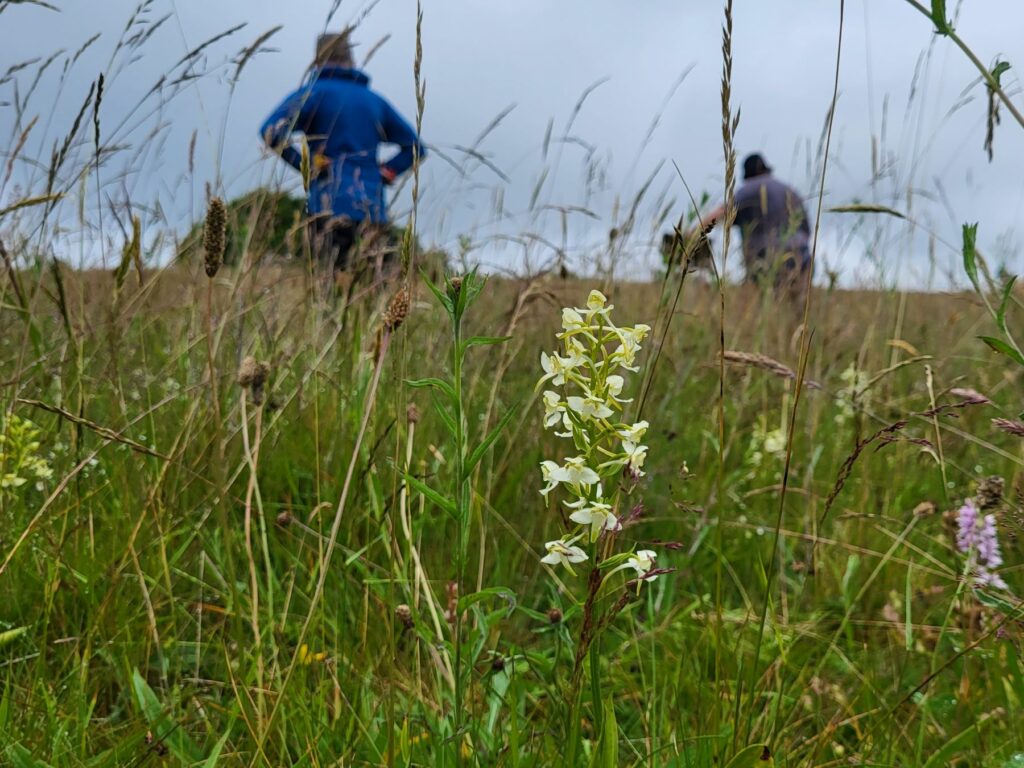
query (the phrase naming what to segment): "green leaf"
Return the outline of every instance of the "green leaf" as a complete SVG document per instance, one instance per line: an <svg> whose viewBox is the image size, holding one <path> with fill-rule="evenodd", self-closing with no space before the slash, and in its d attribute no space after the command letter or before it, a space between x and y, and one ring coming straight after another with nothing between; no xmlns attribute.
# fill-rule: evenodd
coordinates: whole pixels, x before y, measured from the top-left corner
<svg viewBox="0 0 1024 768"><path fill-rule="evenodd" d="M13 768L50 768L50 765L40 760L35 759L29 751L17 742L6 749L5 754Z"/></svg>
<svg viewBox="0 0 1024 768"><path fill-rule="evenodd" d="M767 744L754 744L745 748L735 755L726 766L726 768L774 768L775 763Z"/></svg>
<svg viewBox="0 0 1024 768"><path fill-rule="evenodd" d="M508 610L506 616L511 616L517 604L517 597L513 590L506 587L498 586L485 589L480 591L465 595L458 600L457 608L459 613L461 613L474 604L493 597L501 599L508 603Z"/></svg>
<svg viewBox="0 0 1024 768"><path fill-rule="evenodd" d="M1003 289L1003 293L1000 305L998 309L996 318L999 328L1006 334L1008 333L1005 318L1009 300L1012 295L1013 289L1017 276L1015 275L1010 277Z"/></svg>
<svg viewBox="0 0 1024 768"><path fill-rule="evenodd" d="M453 502L417 478L409 474L405 474L405 479L412 487L421 493L434 504L453 517L455 516L455 506Z"/></svg>
<svg viewBox="0 0 1024 768"><path fill-rule="evenodd" d="M228 728L216 744L203 764L203 768L215 768L219 760L220 755L227 741L230 734L230 728Z"/></svg>
<svg viewBox="0 0 1024 768"><path fill-rule="evenodd" d="M604 699L602 723L599 747L595 753L592 765L601 768L617 768L619 764L619 736L615 714L613 697L609 695Z"/></svg>
<svg viewBox="0 0 1024 768"><path fill-rule="evenodd" d="M478 346L494 345L503 343L511 339L511 336L491 337L475 336L468 339L463 342L463 348L467 349L471 347Z"/></svg>
<svg viewBox="0 0 1024 768"><path fill-rule="evenodd" d="M1010 617L1014 620L1019 620L1024 614L1024 604L1015 604L997 594L975 589L974 594L979 602L987 607L994 609Z"/></svg>
<svg viewBox="0 0 1024 768"><path fill-rule="evenodd" d="M979 336L979 338L995 351L1009 357L1020 365L1024 366L1024 356L1019 351L1003 340L994 337L986 336Z"/></svg>
<svg viewBox="0 0 1024 768"><path fill-rule="evenodd" d="M964 224L962 228L962 236L963 242L962 249L964 265L965 270L973 285L976 291L980 291L976 260L977 255L976 248L976 243L978 224Z"/></svg>
<svg viewBox="0 0 1024 768"><path fill-rule="evenodd" d="M448 430L450 434L454 436L456 433L456 427L454 418L443 405L435 400L433 403L435 410Z"/></svg>
<svg viewBox="0 0 1024 768"><path fill-rule="evenodd" d="M504 430L516 413L518 409L518 404L509 409L498 423L477 447L473 451L468 458L464 466L464 479L468 477L485 454Z"/></svg>
<svg viewBox="0 0 1024 768"><path fill-rule="evenodd" d="M425 389L429 388L438 390L445 394L450 400L454 401L455 397L455 393L453 387L447 382L441 379L434 377L429 378L406 380L407 386L418 389Z"/></svg>
<svg viewBox="0 0 1024 768"><path fill-rule="evenodd" d="M941 35L948 36L953 30L953 29L947 17L945 0L931 0L931 18L936 28L936 32Z"/></svg>
<svg viewBox="0 0 1024 768"><path fill-rule="evenodd" d="M1006 72L1011 69L1011 65L1005 61L998 61L991 71L991 75L996 84L997 85L1001 85L1001 76Z"/></svg>
<svg viewBox="0 0 1024 768"><path fill-rule="evenodd" d="M906 219L905 215L897 210L886 206L871 204L862 204L858 203L848 205L832 207L828 211L836 213L873 213L889 215L901 219Z"/></svg>
<svg viewBox="0 0 1024 768"><path fill-rule="evenodd" d="M428 277L425 271L421 270L421 275L424 282L446 310L451 317L455 312L455 306L449 297L434 284Z"/></svg>
<svg viewBox="0 0 1024 768"><path fill-rule="evenodd" d="M923 768L941 768L953 764L953 758L959 750L967 746L970 741L977 738L980 728L992 719L988 718L973 724L951 738L926 761Z"/></svg>
<svg viewBox="0 0 1024 768"><path fill-rule="evenodd" d="M154 692L136 668L132 675L132 685L137 703L153 731L154 737L163 741L175 758L184 764L191 764L200 760L200 751L180 725L168 715Z"/></svg>

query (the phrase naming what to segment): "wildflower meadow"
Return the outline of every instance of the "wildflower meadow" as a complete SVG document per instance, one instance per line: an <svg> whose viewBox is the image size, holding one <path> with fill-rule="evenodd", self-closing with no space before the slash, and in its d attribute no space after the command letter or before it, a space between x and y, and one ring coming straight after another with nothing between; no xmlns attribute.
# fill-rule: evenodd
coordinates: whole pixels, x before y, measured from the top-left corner
<svg viewBox="0 0 1024 768"><path fill-rule="evenodd" d="M418 164L401 192L408 204L389 233L391 272L332 274L313 259L301 202L268 188L238 200L211 179L187 225L176 228L140 203L121 206L106 158L132 143L141 169L148 140L105 125L100 103L113 78L100 76L74 124L49 126L45 154L22 161L28 141L11 141L0 201L0 764L16 768L148 766L641 766L679 768L874 766L1005 768L1024 765L1024 358L1019 344L1024 293L981 247L985 223L964 222L952 249L957 282L944 291L838 284L822 269L792 296L728 273L729 233L704 238L697 201L682 190L674 214L642 232L628 204L609 216L587 270L557 260L521 273L476 262L468 239L435 247L416 225L422 197ZM1008 131L1019 129L1006 67L984 63L958 35L945 3L911 4L936 45L978 64L981 88ZM726 212L736 171L731 0L723 13L722 111ZM895 207L852 201L828 215L869 227L913 226ZM659 240L663 228L673 233L658 269L642 279L620 265L627 252ZM154 115L191 82L220 37L152 93ZM152 20L144 12L125 35L124 60L142 55ZM259 37L212 77L237 78L269 38ZM417 52L410 54L419 112L430 107ZM20 133L38 131L19 79ZM105 257L73 259L88 231ZM310 150L303 144L297 184L311 185ZM831 172L823 135L821 188ZM556 247L523 235L528 248Z"/></svg>

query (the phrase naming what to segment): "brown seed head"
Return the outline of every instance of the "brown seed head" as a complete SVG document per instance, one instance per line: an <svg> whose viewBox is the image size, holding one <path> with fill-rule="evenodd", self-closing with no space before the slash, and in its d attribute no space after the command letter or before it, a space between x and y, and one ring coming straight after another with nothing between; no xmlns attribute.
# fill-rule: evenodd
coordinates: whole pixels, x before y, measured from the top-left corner
<svg viewBox="0 0 1024 768"><path fill-rule="evenodd" d="M407 604L399 604L395 610L395 616L405 629L410 629L414 626L414 622L412 612L410 608Z"/></svg>
<svg viewBox="0 0 1024 768"><path fill-rule="evenodd" d="M550 624L554 625L562 622L563 616L562 611L557 608L552 608L548 610L547 616Z"/></svg>
<svg viewBox="0 0 1024 768"><path fill-rule="evenodd" d="M418 409L415 404L410 403L407 407L407 423L414 424L418 422L420 418L420 413Z"/></svg>
<svg viewBox="0 0 1024 768"><path fill-rule="evenodd" d="M244 388L251 388L253 402L258 405L263 402L265 384L271 368L267 363L259 362L252 356L247 356L242 362L238 370L237 379L238 384Z"/></svg>
<svg viewBox="0 0 1024 768"><path fill-rule="evenodd" d="M243 387L247 387L252 384L257 375L259 364L253 356L247 356L242 361L238 370L237 377L237 383Z"/></svg>
<svg viewBox="0 0 1024 768"><path fill-rule="evenodd" d="M203 241L205 269L207 276L211 278L215 276L223 261L226 241L226 207L221 197L211 197L209 204L204 229Z"/></svg>
<svg viewBox="0 0 1024 768"><path fill-rule="evenodd" d="M389 331L393 331L401 326L408 314L410 307L410 295L407 287L402 286L394 295L384 315L383 320L385 328Z"/></svg>
<svg viewBox="0 0 1024 768"><path fill-rule="evenodd" d="M293 521L293 518L291 514L288 510L284 510L277 515L276 519L276 523L279 527L286 528L290 526Z"/></svg>

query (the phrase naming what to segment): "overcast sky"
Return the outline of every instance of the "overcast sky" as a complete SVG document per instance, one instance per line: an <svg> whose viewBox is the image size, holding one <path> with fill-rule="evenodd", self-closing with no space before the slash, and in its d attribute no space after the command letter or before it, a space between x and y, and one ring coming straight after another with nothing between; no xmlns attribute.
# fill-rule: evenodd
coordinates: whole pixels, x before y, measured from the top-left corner
<svg viewBox="0 0 1024 768"><path fill-rule="evenodd" d="M695 195L721 196L723 168L720 98L722 6L712 0L516 0L423 0L423 74L427 84L423 137L435 151L424 165L419 228L424 238L456 252L461 235L488 264L520 269L545 263L563 243L577 265L586 262L605 245L609 228L622 225L638 192L650 179L620 273L643 275L656 258L651 251L663 212L682 213L687 197L680 173ZM109 162L103 197L156 206L179 229L201 209L207 181L235 195L259 184L297 185L295 174L261 150L255 131L280 98L301 81L334 0L287 3L258 0L151 0L142 20L171 16L136 54L110 57L139 0L49 0L60 12L0 1L0 70L63 49L67 53L45 72L18 123L13 104L27 95L39 64L15 73L0 89L0 133L9 147L35 113L42 117L30 135L23 155L46 160L68 131L91 81L103 70L108 77L100 112L104 135L143 154L122 153ZM847 0L832 157L825 184L825 207L872 201L912 214L916 227L891 219L826 213L821 224L821 264L841 272L843 281L945 286L945 274L957 271L960 224L980 220L980 244L992 261L1023 271L1024 132L1004 110L991 165L983 150L987 104L975 71L950 41L933 36L929 22L902 0ZM832 92L839 17L839 0L735 0L733 104L742 110L736 141L740 156L757 150L816 207L820 175L819 144ZM332 30L358 19L359 57L389 35L367 66L373 86L413 120L416 9L413 0L342 1L331 23ZM948 1L958 31L988 64L1001 57L1015 66L1003 77L1019 104L1018 67L1024 67L1024 5L1018 0ZM189 84L157 113L142 97L186 52L221 31L244 23L246 27L205 49L201 66L214 72ZM232 94L229 59L276 24L284 26L248 64ZM0 207L46 177L19 161L12 182L0 192ZM102 36L79 59L61 85L63 60L97 32ZM509 114L476 146L488 163L473 161L463 151L507 108ZM189 143L197 135L194 180L189 184ZM596 83L568 132L566 127L582 94ZM130 157L135 174L110 181ZM408 210L407 194L392 207L398 217ZM554 126L546 158L543 144L550 120Z"/></svg>

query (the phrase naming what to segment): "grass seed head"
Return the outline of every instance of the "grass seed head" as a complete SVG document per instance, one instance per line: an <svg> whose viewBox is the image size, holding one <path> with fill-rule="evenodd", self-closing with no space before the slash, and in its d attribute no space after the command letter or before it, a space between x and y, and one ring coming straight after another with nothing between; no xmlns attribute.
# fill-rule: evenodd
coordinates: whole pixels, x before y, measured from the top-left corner
<svg viewBox="0 0 1024 768"><path fill-rule="evenodd" d="M418 423L420 417L420 413L418 409L415 404L410 403L407 407L407 423L412 424Z"/></svg>
<svg viewBox="0 0 1024 768"><path fill-rule="evenodd" d="M993 425L998 429L1009 434L1021 437L1024 437L1024 422L1001 418L992 419Z"/></svg>
<svg viewBox="0 0 1024 768"><path fill-rule="evenodd" d="M251 390L253 402L258 405L263 402L264 388L271 368L266 362L259 362L252 356L246 356L240 365L237 376L237 382L240 386Z"/></svg>
<svg viewBox="0 0 1024 768"><path fill-rule="evenodd" d="M410 307L410 296L407 286L402 286L394 295L384 315L384 325L387 330L392 332L398 329L402 324L408 315Z"/></svg>
<svg viewBox="0 0 1024 768"><path fill-rule="evenodd" d="M226 222L227 214L225 205L221 197L211 197L209 204L204 229L204 235L203 239L205 270L208 277L214 277L223 262L226 240Z"/></svg>

